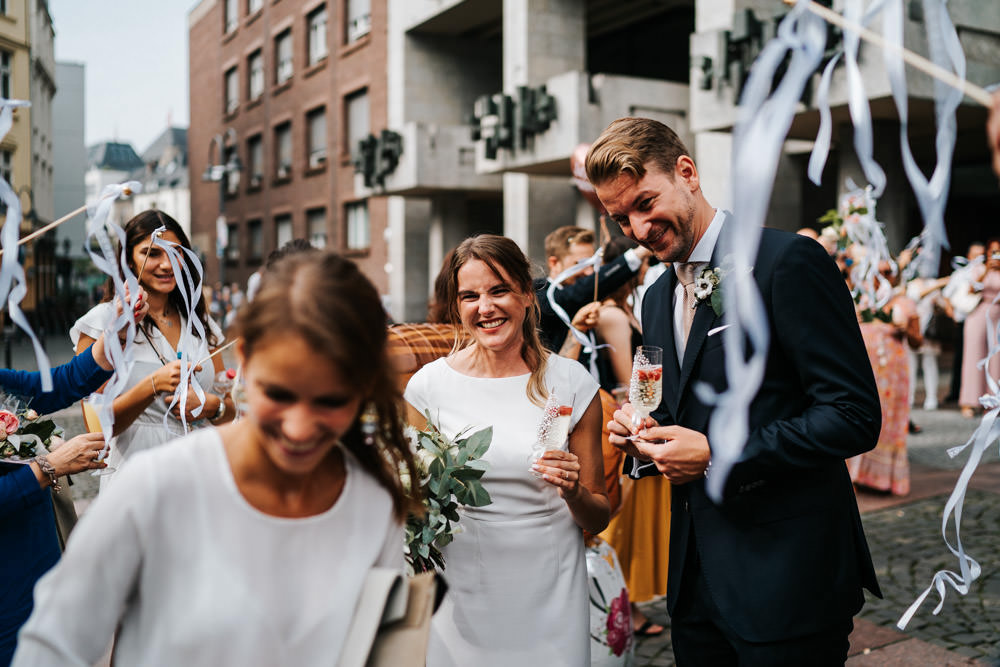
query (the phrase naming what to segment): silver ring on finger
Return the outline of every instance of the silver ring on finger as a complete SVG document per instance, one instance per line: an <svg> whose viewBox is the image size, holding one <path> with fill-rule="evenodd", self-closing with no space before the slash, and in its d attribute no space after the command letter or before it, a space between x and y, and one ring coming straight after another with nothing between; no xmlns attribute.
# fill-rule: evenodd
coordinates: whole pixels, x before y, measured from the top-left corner
<svg viewBox="0 0 1000 667"><path fill-rule="evenodd" d="M563 478L566 480L570 479L569 478L569 471L564 470L563 473Z"/></svg>

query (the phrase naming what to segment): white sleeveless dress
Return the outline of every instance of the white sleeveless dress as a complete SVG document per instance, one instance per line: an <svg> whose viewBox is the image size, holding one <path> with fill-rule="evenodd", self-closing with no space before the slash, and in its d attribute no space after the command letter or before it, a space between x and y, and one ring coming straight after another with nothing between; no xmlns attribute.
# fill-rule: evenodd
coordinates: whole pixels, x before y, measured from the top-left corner
<svg viewBox="0 0 1000 667"><path fill-rule="evenodd" d="M184 435L183 426L180 420L171 415L164 420L169 404L159 397L124 431L113 439L108 458L108 466L119 470L126 460L138 452L153 448ZM150 328L149 338L138 330L134 342L134 365L129 375L127 389L132 387L163 366L161 358L170 361L177 358L177 352L155 326ZM75 348L81 334L94 338L100 336L113 314L111 303L105 302L97 305L76 321L69 333ZM212 390L215 374L213 364L208 361L196 375L198 383L207 393ZM196 361L207 357L210 352L208 344L205 340L195 339L190 355ZM215 333L219 342L223 340L222 332L214 321L209 318L209 325ZM188 422L189 431L210 425L207 419L193 423ZM101 477L101 489L105 488L114 479L114 472ZM180 327L187 326L182 314Z"/></svg>
<svg viewBox="0 0 1000 667"><path fill-rule="evenodd" d="M424 366L409 382L404 398L421 413L429 411L433 422L449 437L472 425L474 431L493 425L493 442L484 458L491 465L481 480L493 501L483 508L465 508L461 511L460 532L444 550L449 593L433 620L427 663L429 667L527 667L584 666L590 663L588 584L582 533L556 488L530 475L528 459L542 416L542 408L527 400L527 375L508 378L474 378L457 372L442 358ZM577 361L550 355L544 384L563 397L567 388L575 392L570 429L574 428L598 390L598 384Z"/></svg>

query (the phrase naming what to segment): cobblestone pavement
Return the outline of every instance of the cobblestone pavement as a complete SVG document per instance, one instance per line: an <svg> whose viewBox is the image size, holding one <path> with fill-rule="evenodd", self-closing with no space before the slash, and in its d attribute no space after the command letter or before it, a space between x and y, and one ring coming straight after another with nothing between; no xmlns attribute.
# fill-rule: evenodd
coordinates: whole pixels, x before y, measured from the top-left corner
<svg viewBox="0 0 1000 667"><path fill-rule="evenodd" d="M1000 664L1000 516L1000 494L971 490L967 494L962 519L962 542L967 552L981 564L983 575L972 584L968 595L960 596L949 586L942 611L936 616L931 613L940 599L933 590L906 629L906 634L966 656L983 659L989 664ZM958 570L958 561L945 546L941 533L941 516L947 495L940 495L916 502L865 514L863 519L884 599L880 600L870 595L860 617L882 626L892 627L921 591L931 584L934 573L943 569Z"/></svg>

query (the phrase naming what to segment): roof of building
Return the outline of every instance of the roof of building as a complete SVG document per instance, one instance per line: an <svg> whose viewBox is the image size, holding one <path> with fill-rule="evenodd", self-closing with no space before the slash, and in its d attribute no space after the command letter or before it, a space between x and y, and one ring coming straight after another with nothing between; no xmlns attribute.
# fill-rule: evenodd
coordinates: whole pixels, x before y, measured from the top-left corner
<svg viewBox="0 0 1000 667"><path fill-rule="evenodd" d="M154 192L161 189L183 189L189 186L187 139L187 128L169 127L156 138L142 154L142 164L133 170L129 178L143 182L144 192Z"/></svg>
<svg viewBox="0 0 1000 667"><path fill-rule="evenodd" d="M142 166L143 162L129 143L106 141L88 147L88 168L93 168L123 171L130 171Z"/></svg>

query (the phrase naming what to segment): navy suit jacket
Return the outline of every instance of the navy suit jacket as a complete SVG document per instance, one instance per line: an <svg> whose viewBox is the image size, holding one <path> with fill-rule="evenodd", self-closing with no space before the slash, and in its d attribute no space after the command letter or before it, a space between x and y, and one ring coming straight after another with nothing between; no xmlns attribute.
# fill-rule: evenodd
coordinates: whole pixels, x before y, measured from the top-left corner
<svg viewBox="0 0 1000 667"><path fill-rule="evenodd" d="M721 505L707 498L704 479L673 486L667 610L674 613L685 572L685 557L693 540L711 594L727 623L742 639L753 642L779 641L826 630L856 613L863 604L862 586L880 595L845 459L874 448L882 421L877 390L849 292L838 270L818 242L790 233L764 228L753 274L762 294L770 332L764 381L749 409L749 435L744 452L729 476ZM726 386L722 335L706 336L721 320L707 303L698 305L681 365L676 364L672 300L677 274L669 270L649 289L643 303L644 342L664 347L663 399L653 418L662 425L675 424L704 433L712 444L709 422L712 408L699 400L692 387L702 381L721 392ZM651 464L641 469L641 475L659 474ZM711 266L721 264L717 251Z"/></svg>

